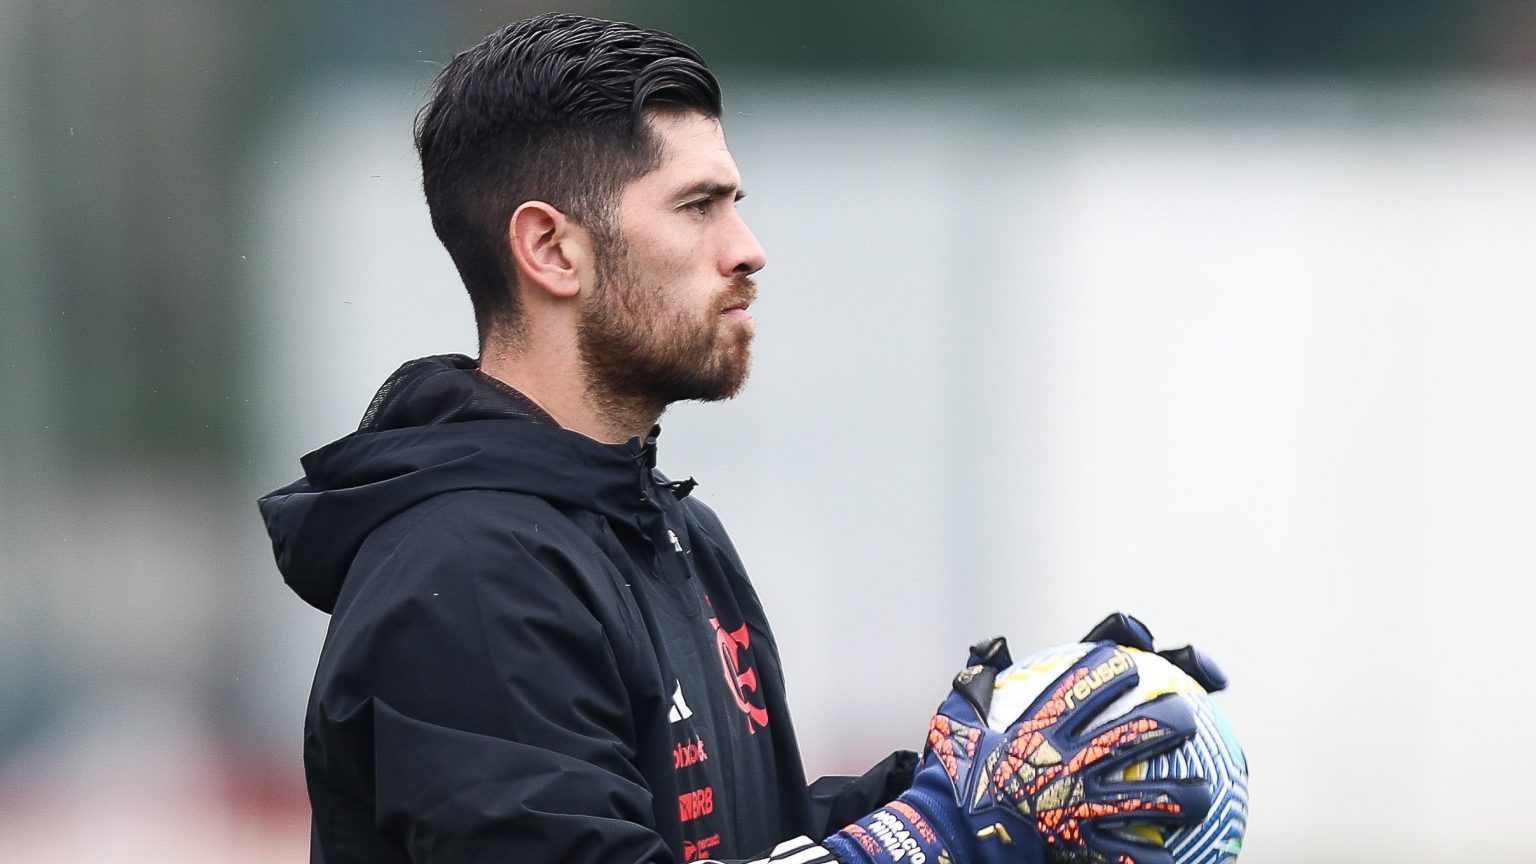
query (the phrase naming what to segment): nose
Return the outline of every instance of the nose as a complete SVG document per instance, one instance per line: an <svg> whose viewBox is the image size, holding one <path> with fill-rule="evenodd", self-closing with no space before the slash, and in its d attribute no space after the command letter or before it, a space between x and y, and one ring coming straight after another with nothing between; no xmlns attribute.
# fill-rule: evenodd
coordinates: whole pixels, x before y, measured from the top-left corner
<svg viewBox="0 0 1536 864"><path fill-rule="evenodd" d="M735 227L731 241L727 246L724 272L733 276L750 276L766 266L766 253L752 231L738 213L733 211Z"/></svg>

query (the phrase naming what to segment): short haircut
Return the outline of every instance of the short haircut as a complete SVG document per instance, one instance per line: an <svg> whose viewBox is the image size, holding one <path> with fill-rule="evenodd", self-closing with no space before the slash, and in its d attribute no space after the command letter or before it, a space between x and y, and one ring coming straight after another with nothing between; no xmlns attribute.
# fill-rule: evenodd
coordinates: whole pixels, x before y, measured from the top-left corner
<svg viewBox="0 0 1536 864"><path fill-rule="evenodd" d="M546 201L592 231L600 245L615 239L618 195L626 183L660 167L661 147L644 119L646 108L688 109L719 119L722 110L719 85L698 53L672 35L627 24L568 14L545 14L511 24L455 56L435 79L430 99L417 118L414 141L422 163L423 186L435 231L452 258L471 297L482 346L494 328L517 328L518 318L514 266L507 235L511 214L527 200Z"/></svg>

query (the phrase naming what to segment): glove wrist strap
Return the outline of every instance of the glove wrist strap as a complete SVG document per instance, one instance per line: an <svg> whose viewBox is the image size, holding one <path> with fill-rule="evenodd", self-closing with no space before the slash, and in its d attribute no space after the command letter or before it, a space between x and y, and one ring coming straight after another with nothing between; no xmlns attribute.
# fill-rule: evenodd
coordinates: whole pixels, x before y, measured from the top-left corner
<svg viewBox="0 0 1536 864"><path fill-rule="evenodd" d="M979 864L1042 864L1038 844L1029 842L1036 835L1022 819L1010 819L1000 810L991 812L988 819L972 819L960 812L952 801L934 795L932 790L914 788L826 839L822 844L850 864Z"/></svg>
<svg viewBox="0 0 1536 864"><path fill-rule="evenodd" d="M934 821L924 811L933 812L908 792L851 824L826 839L822 844L850 864L971 864L948 851L951 844L944 842Z"/></svg>

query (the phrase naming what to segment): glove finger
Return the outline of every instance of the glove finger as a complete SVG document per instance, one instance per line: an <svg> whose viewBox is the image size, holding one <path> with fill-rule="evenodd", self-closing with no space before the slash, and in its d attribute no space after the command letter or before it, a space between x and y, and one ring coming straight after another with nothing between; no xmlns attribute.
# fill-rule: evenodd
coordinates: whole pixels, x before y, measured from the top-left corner
<svg viewBox="0 0 1536 864"><path fill-rule="evenodd" d="M1180 648L1163 650L1156 652L1188 675L1210 694L1225 689L1228 685L1228 678L1212 658L1190 645L1186 645Z"/></svg>
<svg viewBox="0 0 1536 864"><path fill-rule="evenodd" d="M999 671L1004 670L1011 666L1013 662L1008 648L1006 638L1001 635L983 639L973 644L969 649L970 657L967 665L989 665Z"/></svg>
<svg viewBox="0 0 1536 864"><path fill-rule="evenodd" d="M1103 770L1129 765L1175 749L1194 737L1197 728L1192 705L1188 700L1175 694L1168 694L1136 706L1109 724L1084 732L1074 743L1082 752L1085 763L1102 765Z"/></svg>
<svg viewBox="0 0 1536 864"><path fill-rule="evenodd" d="M1174 864L1171 852L1160 844L1137 836L1129 832L1091 826L1084 826L1084 833L1088 846L1104 857L1100 860L1122 864Z"/></svg>
<svg viewBox="0 0 1536 864"><path fill-rule="evenodd" d="M1113 612L1093 628L1088 633L1081 641L1086 642L1111 641L1118 644L1150 652L1154 650L1153 635L1145 624L1133 616L1120 612Z"/></svg>
<svg viewBox="0 0 1536 864"><path fill-rule="evenodd" d="M967 725L982 729L988 728L986 720L994 690L993 683L997 672L989 667L968 667L955 678L951 690L937 709L937 714L946 716Z"/></svg>
<svg viewBox="0 0 1536 864"><path fill-rule="evenodd" d="M1209 813L1213 803L1213 791L1210 783L1200 778L1166 778L1128 781L1092 782L1085 791L1087 799L1095 809L1104 809L1104 814L1089 817L1103 824L1128 824L1132 823L1177 826L1195 825L1203 821Z"/></svg>
<svg viewBox="0 0 1536 864"><path fill-rule="evenodd" d="M985 719L989 713L997 674L1013 664L1004 636L980 640L970 648L969 663L953 680L951 693L940 706L939 712L969 722L985 725Z"/></svg>

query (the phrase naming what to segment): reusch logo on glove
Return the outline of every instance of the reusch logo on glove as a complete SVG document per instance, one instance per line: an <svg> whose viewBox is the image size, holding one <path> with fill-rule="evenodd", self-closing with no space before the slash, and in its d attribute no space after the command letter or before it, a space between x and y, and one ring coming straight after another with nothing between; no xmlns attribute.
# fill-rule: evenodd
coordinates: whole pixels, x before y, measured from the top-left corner
<svg viewBox="0 0 1536 864"><path fill-rule="evenodd" d="M1094 692L1120 675L1130 672L1135 668L1131 658L1123 652L1117 651L1112 657L1095 667L1073 685L1071 689L1064 697L1066 708L1070 709L1087 698Z"/></svg>

